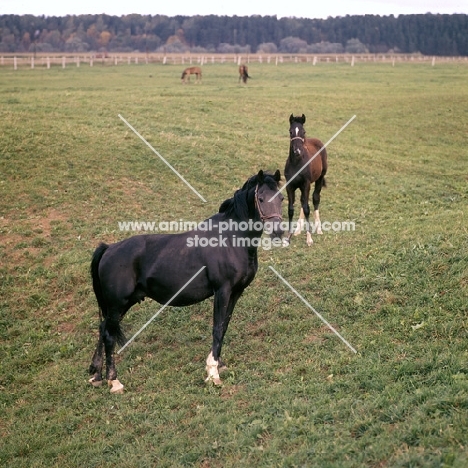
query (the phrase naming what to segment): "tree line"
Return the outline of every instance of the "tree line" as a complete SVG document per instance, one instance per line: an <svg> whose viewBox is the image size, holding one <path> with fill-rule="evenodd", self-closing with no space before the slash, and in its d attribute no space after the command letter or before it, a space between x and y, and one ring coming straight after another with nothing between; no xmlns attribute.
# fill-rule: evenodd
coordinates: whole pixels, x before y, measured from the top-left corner
<svg viewBox="0 0 468 468"><path fill-rule="evenodd" d="M274 16L186 16L142 15L136 14L120 16L100 15L69 15L64 17L23 15L0 15L0 53L43 52L157 52L178 53L182 52L241 53L412 53L443 56L468 56L468 15L459 14L447 15L426 13L419 15L380 16L376 15L330 17L326 19L290 18L278 18Z"/></svg>

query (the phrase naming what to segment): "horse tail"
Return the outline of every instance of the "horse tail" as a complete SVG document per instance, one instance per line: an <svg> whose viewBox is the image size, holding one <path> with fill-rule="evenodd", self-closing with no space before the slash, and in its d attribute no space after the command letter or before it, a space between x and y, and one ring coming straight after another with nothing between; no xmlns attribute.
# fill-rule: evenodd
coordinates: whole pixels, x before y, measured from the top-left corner
<svg viewBox="0 0 468 468"><path fill-rule="evenodd" d="M98 303L101 321L107 317L107 307L104 298L102 290L101 283L99 275L99 265L102 257L108 248L109 247L106 243L101 243L96 249L93 255L90 268L92 280L93 288L96 298Z"/></svg>
<svg viewBox="0 0 468 468"><path fill-rule="evenodd" d="M110 246L102 242L96 249L93 255L90 268L91 272L93 288L99 307L101 325L100 327L101 333L107 332L115 338L120 345L124 345L127 341L120 325L120 317L115 317L111 312L110 315L104 296L101 281L99 275L99 265L102 257L109 247Z"/></svg>

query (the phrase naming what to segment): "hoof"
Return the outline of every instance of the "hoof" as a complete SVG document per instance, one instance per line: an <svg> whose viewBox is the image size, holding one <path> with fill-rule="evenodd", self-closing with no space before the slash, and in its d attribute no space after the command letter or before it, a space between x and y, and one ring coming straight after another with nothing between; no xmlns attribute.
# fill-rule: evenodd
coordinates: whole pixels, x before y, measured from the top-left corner
<svg viewBox="0 0 468 468"><path fill-rule="evenodd" d="M225 362L221 360L221 357L218 362L219 362L218 367L218 372L223 372L227 370L228 370L228 368Z"/></svg>
<svg viewBox="0 0 468 468"><path fill-rule="evenodd" d="M223 384L221 379L218 377L208 376L205 380L206 383L212 383L216 386L220 386Z"/></svg>
<svg viewBox="0 0 468 468"><path fill-rule="evenodd" d="M117 380L108 380L108 384L110 388L111 386L110 393L113 394L123 394L124 390L124 388L123 384L121 384L119 380L115 379Z"/></svg>
<svg viewBox="0 0 468 468"><path fill-rule="evenodd" d="M101 380L96 380L96 377L93 377L88 380L88 381L92 386L96 387L100 387L102 385L103 381Z"/></svg>

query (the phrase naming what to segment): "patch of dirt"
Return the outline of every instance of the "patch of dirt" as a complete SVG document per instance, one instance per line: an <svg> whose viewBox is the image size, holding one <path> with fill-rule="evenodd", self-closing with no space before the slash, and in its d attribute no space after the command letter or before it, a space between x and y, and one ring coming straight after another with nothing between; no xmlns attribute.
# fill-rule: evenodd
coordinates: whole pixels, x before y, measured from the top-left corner
<svg viewBox="0 0 468 468"><path fill-rule="evenodd" d="M5 247L8 260L11 264L17 264L27 261L28 257L35 258L40 254L42 245L48 245L51 237L52 229L52 223L58 221L68 223L68 217L55 208L50 208L41 216L31 213L24 219L13 219L4 216L0 217L0 231L2 234L3 246ZM54 257L44 258L44 266L49 266L54 262ZM21 243L25 243L24 247L17 248ZM25 232L22 235L21 231Z"/></svg>

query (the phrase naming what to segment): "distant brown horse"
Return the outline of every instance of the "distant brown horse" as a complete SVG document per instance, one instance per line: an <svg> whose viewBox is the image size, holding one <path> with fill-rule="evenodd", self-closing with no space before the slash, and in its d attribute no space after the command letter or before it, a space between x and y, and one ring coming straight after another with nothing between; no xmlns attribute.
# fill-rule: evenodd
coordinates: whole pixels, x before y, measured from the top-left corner
<svg viewBox="0 0 468 468"><path fill-rule="evenodd" d="M194 74L195 76L196 74L196 78L195 82L197 83L201 83L202 79L202 72L200 67L189 67L184 70L181 77L182 81L182 83L190 82L190 75Z"/></svg>
<svg viewBox="0 0 468 468"><path fill-rule="evenodd" d="M307 243L310 247L313 242L311 234L312 229L318 234L322 234L319 212L320 195L322 187L326 186L325 177L328 168L326 147L319 139L305 137L304 125L306 118L304 114L300 117L295 117L292 113L289 119L290 125L290 139L289 154L285 168L286 187L288 199L289 232L286 238L289 243L293 231L292 222L294 211L295 191L300 188L301 196L301 215L295 235L300 234L304 217L306 221L307 237ZM314 225L309 224L309 216L310 212L309 203L310 185L315 182L312 199L314 207Z"/></svg>
<svg viewBox="0 0 468 468"><path fill-rule="evenodd" d="M251 78L248 74L248 67L245 65L240 65L239 68L239 83L242 79L243 83L247 83L247 79L250 78Z"/></svg>

